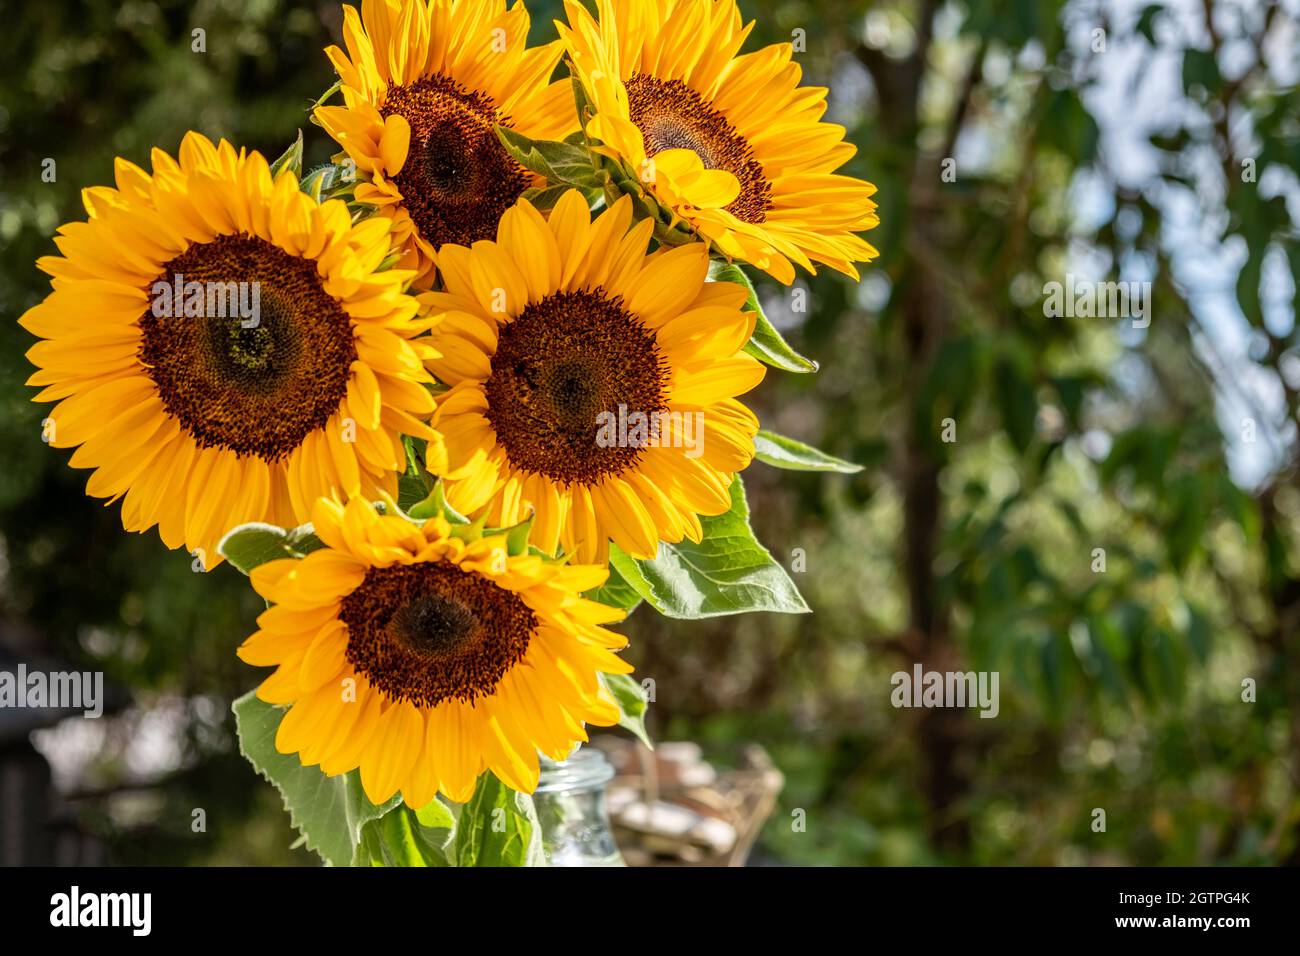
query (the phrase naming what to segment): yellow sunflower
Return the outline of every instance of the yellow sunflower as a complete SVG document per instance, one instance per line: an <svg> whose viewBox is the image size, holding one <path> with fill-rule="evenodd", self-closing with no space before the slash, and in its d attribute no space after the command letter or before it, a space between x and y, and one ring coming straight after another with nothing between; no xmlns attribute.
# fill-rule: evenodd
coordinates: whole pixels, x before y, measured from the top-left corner
<svg viewBox="0 0 1300 956"><path fill-rule="evenodd" d="M599 682L599 673L628 673L633 669L612 651L625 647L625 639L601 626L622 619L622 611L581 598L581 592L600 585L609 573L604 567L548 562L535 555L511 556L504 534L462 540L442 516L417 524L398 514L378 515L367 501L353 497L346 506L322 498L313 515L314 530L327 546L300 560L278 560L253 569L251 583L273 605L258 618L259 630L238 649L239 658L255 666L278 666L256 691L259 699L290 707L278 729L276 747L331 776L357 768L368 799L379 805L399 790L407 805L419 810L440 791L456 802L467 801L485 768L517 791L533 792L539 775L538 751L559 761L587 737L583 722L607 726L618 722L618 708Z"/></svg>
<svg viewBox="0 0 1300 956"><path fill-rule="evenodd" d="M508 11L503 0L365 0L360 17L352 6L344 6L346 52L334 46L325 50L340 76L345 106L318 106L314 116L352 159L364 181L357 186L356 197L393 219L407 254L401 265L418 270L420 286L430 285L438 249L447 241L465 245L493 236L499 216L529 187L541 185L541 180L514 161L501 144L493 128L498 123L535 139L556 140L578 129L570 82L548 83L562 50L559 42L528 48L529 15L521 2Z"/></svg>
<svg viewBox="0 0 1300 956"><path fill-rule="evenodd" d="M533 544L552 554L558 546L586 563L606 561L610 538L635 557L654 557L659 541L701 540L700 516L726 512L732 476L752 461L757 418L735 398L760 383L765 367L741 351L752 333L756 316L742 310L747 291L732 282L707 282L708 248L699 242L645 254L653 225L649 219L632 225L631 201L626 195L592 221L585 199L575 189L564 194L547 220L525 199L504 214L496 241L444 246L439 259L445 291L421 294L436 322L432 340L441 356L426 363L449 386L433 421L447 445L447 501L464 514L484 514L491 525L510 526L534 510Z"/></svg>
<svg viewBox="0 0 1300 956"><path fill-rule="evenodd" d="M292 526L305 521L318 495L393 492L404 460L400 433L430 439L430 468L442 463L438 438L422 420L434 409L422 360L434 355L426 343L408 341L428 325L415 317L419 303L402 291L412 273L378 268L390 252L389 220L377 218L354 226L343 201L320 204L301 192L292 171L273 179L264 157L189 133L176 159L155 149L152 175L122 159L116 161L116 186L83 191L88 221L63 225L55 241L62 255L42 258L37 265L52 276L52 292L19 321L42 340L26 354L39 369L27 383L44 387L34 401L59 401L48 417L46 437L54 447L77 447L70 464L95 469L86 489L93 496L122 501L124 528L143 533L157 524L165 545L197 552L210 567L220 561L214 546L229 527L252 520Z"/></svg>
<svg viewBox="0 0 1300 956"><path fill-rule="evenodd" d="M651 190L658 202L729 257L752 263L788 285L794 278L793 262L813 272L816 262L857 278L853 263L873 259L878 252L855 233L878 225L873 184L835 173L856 151L841 126L820 122L826 108L826 89L799 86L802 70L792 59L791 43L776 44L742 56L737 54L752 25L743 25L735 0L597 0L599 21L574 0L565 0L569 25L557 24L593 112L586 131Z"/></svg>

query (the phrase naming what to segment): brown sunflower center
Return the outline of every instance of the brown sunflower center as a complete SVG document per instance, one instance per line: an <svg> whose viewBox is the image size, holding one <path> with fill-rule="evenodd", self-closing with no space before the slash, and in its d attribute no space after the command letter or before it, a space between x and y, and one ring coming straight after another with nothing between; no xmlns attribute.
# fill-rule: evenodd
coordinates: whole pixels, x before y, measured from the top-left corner
<svg viewBox="0 0 1300 956"><path fill-rule="evenodd" d="M705 168L725 170L736 177L740 185L739 196L725 208L740 220L751 223L763 223L771 206L771 186L752 148L728 120L680 80L664 80L644 74L635 74L626 82L631 120L640 130L645 140L647 155L652 157L663 150L682 148L692 150L698 154Z"/></svg>
<svg viewBox="0 0 1300 956"><path fill-rule="evenodd" d="M528 174L510 157L496 136L493 125L501 121L490 97L436 74L409 85L390 88L381 115L402 115L412 128L408 159L394 179L409 213L422 238L436 248L448 242L467 246L478 240L494 238L500 217L528 187Z"/></svg>
<svg viewBox="0 0 1300 956"><path fill-rule="evenodd" d="M516 593L500 587L487 578L445 562L370 568L360 586L342 601L339 618L348 626L347 660L388 698L428 707L453 698L466 702L491 694L504 675L523 658L537 624L536 616Z"/></svg>
<svg viewBox="0 0 1300 956"><path fill-rule="evenodd" d="M237 233L194 245L168 263L149 291L151 304L142 316L139 357L155 383L165 409L188 431L200 447L217 447L275 462L299 446L308 433L325 425L344 399L351 365L357 356L351 320L336 300L324 290L313 260L291 255L265 239Z"/></svg>
<svg viewBox="0 0 1300 956"><path fill-rule="evenodd" d="M602 440L602 423L638 413L647 417L667 409L664 393L669 371L650 330L624 308L621 302L587 290L553 294L527 307L518 317L502 326L485 389L488 407L486 416L513 465L521 470L539 473L559 482L589 484L634 467L643 452L639 445Z"/></svg>

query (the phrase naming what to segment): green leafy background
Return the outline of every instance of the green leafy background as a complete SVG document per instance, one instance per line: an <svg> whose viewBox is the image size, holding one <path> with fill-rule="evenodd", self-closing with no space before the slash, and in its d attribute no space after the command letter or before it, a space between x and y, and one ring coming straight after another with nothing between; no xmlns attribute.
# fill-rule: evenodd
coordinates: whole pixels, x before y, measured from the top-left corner
<svg viewBox="0 0 1300 956"><path fill-rule="evenodd" d="M787 1L777 6L741 3L760 20L750 44L804 36L806 79L832 87L830 116L860 148L848 170L878 183L882 225L868 236L883 252L858 285L829 272L799 280L807 308L765 279L756 292L793 354L751 397L766 427L864 468L793 472L758 463L744 476L750 518L768 552L748 566L785 605L795 598L772 583L780 569L815 612L676 621L645 605L672 606L674 577L689 573L689 551L613 581L604 593L622 604L645 598L627 627L639 676L656 680L648 722L655 739L697 738L720 763L761 741L788 780L756 853L790 863L1196 864L1300 861L1300 602L1295 287L1300 272L1293 173L1300 165L1294 59L1257 45L1295 15L1262 0L1235 17L1214 0L1209 30L1200 5L1139 4L1121 16L1051 0L936 2ZM331 151L304 111L333 79L320 48L339 37L337 4L249 0L54 0L7 10L0 102L0 448L0 614L5 642L101 670L140 707L80 770L63 811L120 862L284 863L317 859L295 836L278 795L240 755L229 708L257 679L233 654L261 605L233 567L195 574L189 557L120 530L118 511L83 497L85 475L41 442L18 315L44 293L34 259L51 252L54 227L80 215L78 189L111 180L115 153L146 165L153 144L174 151L188 126L278 155L302 127L308 169ZM1001 716L891 708L889 674L916 663L1000 671ZM1152 324L1043 315L1041 288L1069 273L1153 280ZM359 827L355 853L442 854L440 821L399 813ZM166 713L174 752L140 780L126 746L144 713ZM539 40L560 4L531 2ZM1107 833L1090 831L1092 808L1107 809ZM207 53L190 52L193 28L207 30ZM57 159L57 183L41 182L43 158ZM1241 679L1257 681L1257 701L1241 701ZM207 831L191 831L194 807L206 809ZM1092 29L1105 29L1106 52L1091 51ZM954 183L940 177L947 156L958 158ZM1105 549L1106 573L1092 571L1096 548Z"/></svg>

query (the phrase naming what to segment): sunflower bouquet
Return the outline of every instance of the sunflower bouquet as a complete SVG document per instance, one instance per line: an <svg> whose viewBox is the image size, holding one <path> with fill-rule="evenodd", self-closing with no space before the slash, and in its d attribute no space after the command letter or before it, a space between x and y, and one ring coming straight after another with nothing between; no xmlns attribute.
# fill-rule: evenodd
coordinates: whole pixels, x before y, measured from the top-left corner
<svg viewBox="0 0 1300 956"><path fill-rule="evenodd" d="M769 369L815 371L766 320L745 265L786 284L822 265L848 275L877 253L857 234L877 224L872 185L836 172L855 152L840 126L822 122L827 90L805 86L790 43L741 53L748 31L734 0L600 0L594 13L570 0L554 41L530 47L528 10L501 0L370 0L344 9L343 46L324 51L339 78L310 114L340 149L327 165L304 172L302 135L278 160L191 131L175 157L155 148L150 171L118 158L114 186L84 190L85 220L64 225L39 267L51 276L51 293L20 320L40 340L30 351L50 445L74 449L71 465L91 470L87 494L121 504L122 526L185 550L201 572L229 561L268 603L238 654L250 666L275 669L234 706L242 751L280 790L305 843L331 864L520 864L541 859L532 794L542 758L562 762L595 726L623 725L644 736L645 695L619 652L627 640L609 628L640 604L672 618L808 610L789 576L752 535L740 473L756 458L782 468L850 472L855 466L761 428L741 399Z"/></svg>

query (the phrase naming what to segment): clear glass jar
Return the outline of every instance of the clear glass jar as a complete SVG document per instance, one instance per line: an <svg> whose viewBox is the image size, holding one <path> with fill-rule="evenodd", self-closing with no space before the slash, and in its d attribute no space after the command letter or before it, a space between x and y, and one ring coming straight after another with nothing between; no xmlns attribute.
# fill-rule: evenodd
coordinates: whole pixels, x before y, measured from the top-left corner
<svg viewBox="0 0 1300 956"><path fill-rule="evenodd" d="M543 847L548 865L554 866L626 866L614 841L605 804L605 785L614 775L613 769L599 749L588 748L575 751L565 761L555 762L542 757L539 782L533 797L542 832Z"/></svg>

